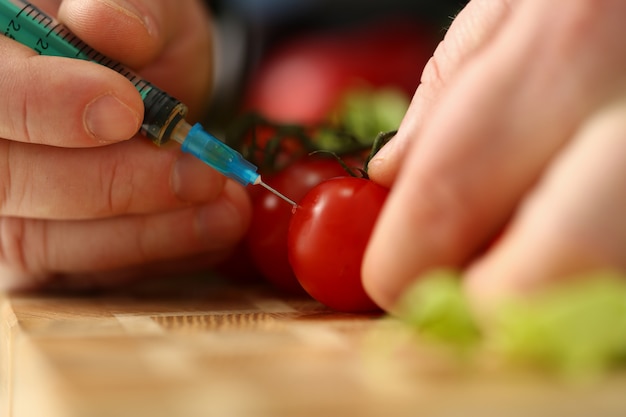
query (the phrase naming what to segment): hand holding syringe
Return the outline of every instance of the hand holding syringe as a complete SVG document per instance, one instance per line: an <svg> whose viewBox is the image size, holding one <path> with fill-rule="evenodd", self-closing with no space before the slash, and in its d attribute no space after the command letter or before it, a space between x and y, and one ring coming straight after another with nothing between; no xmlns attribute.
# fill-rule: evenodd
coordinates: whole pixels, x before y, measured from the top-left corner
<svg viewBox="0 0 626 417"><path fill-rule="evenodd" d="M246 191L193 156L180 151L175 141L159 148L140 138L129 140L142 126L145 105L139 90L122 75L103 66L82 60L42 55L9 38L15 30L24 30L24 20L13 20L22 8L2 0L0 19L0 257L0 286L41 286L53 279L71 280L81 285L119 285L133 277L178 276L186 271L206 270L238 242L247 229L250 218L250 204ZM211 78L211 22L202 1L174 2L170 0L37 0L36 4L71 28L73 32L113 58L140 70L190 104L190 118L196 118L209 94ZM13 13L11 20L5 17L7 10ZM52 45L43 43L40 47L49 49Z"/></svg>
<svg viewBox="0 0 626 417"><path fill-rule="evenodd" d="M257 172L257 168L246 160L237 152L207 132L198 124L192 127L184 120L188 108L179 101L140 77L128 69L91 48L75 36L66 28L27 1L17 0L0 0L0 29L4 29L4 35L21 43L44 55L67 57L92 61L110 68L123 75L134 84L141 95L145 106L144 118L140 132L159 146L172 139L180 143L183 151L190 153L221 173L245 186L249 184L261 185L291 204L295 203L265 184Z"/></svg>

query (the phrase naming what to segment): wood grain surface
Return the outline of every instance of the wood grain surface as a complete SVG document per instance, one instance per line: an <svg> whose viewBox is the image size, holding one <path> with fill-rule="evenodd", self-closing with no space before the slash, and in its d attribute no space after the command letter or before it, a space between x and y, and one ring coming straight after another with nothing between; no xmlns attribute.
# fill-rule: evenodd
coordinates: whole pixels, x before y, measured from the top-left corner
<svg viewBox="0 0 626 417"><path fill-rule="evenodd" d="M543 375L470 367L450 360L441 350L420 344L406 328L380 315L353 315L334 312L307 298L286 298L262 288L229 286L205 280L134 288L122 293L68 295L0 294L0 372L1 384L0 409L2 417L163 417L364 416L626 416L626 379L620 374L589 383L571 384Z"/></svg>

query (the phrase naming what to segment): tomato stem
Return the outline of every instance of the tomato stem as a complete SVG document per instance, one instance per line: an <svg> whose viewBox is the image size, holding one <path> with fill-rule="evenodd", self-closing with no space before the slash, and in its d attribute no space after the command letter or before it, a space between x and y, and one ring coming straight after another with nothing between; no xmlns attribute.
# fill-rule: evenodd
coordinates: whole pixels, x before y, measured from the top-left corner
<svg viewBox="0 0 626 417"><path fill-rule="evenodd" d="M384 132L380 132L375 138L369 154L365 162L364 170L367 175L369 163L378 152L381 149L397 134L397 129L392 131Z"/></svg>
<svg viewBox="0 0 626 417"><path fill-rule="evenodd" d="M333 156L346 172L352 177L369 179L367 172L363 168L350 166L336 153L332 151L318 150L319 151L314 151L309 154L310 155L323 154L327 154Z"/></svg>
<svg viewBox="0 0 626 417"><path fill-rule="evenodd" d="M302 125L290 123L283 123L272 120L256 112L245 113L226 131L226 143L240 151L245 158L258 166L261 172L271 173L279 171L303 155L318 152L332 152L351 176L358 176L367 178L367 164L373 156L389 139L395 135L396 131L380 133L373 141L358 137L347 130L344 126L327 122L309 125ZM369 155L363 168L355 168L347 166L338 155L346 155L369 151ZM264 132L270 135L264 138L260 137ZM320 140L323 136L327 140Z"/></svg>

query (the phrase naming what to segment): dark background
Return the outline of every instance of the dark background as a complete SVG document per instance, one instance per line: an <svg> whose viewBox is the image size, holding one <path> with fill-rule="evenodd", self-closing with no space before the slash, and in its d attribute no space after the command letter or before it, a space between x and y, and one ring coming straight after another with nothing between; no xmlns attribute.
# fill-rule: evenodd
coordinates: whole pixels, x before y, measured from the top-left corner
<svg viewBox="0 0 626 417"><path fill-rule="evenodd" d="M213 13L218 43L216 62L218 73L211 112L214 117L222 117L233 112L237 105L237 100L244 92L254 73L272 48L284 41L306 34L366 24L396 16L415 21L416 25L429 27L435 38L442 38L453 19L468 1L462 0L207 0Z"/></svg>
<svg viewBox="0 0 626 417"><path fill-rule="evenodd" d="M238 17L258 29L263 29L268 36L279 36L294 32L327 26L343 25L359 21L377 19L388 15L399 14L405 17L411 16L420 21L428 21L438 26L446 26L464 5L467 1L459 0L208 0L216 15L223 16L227 14Z"/></svg>

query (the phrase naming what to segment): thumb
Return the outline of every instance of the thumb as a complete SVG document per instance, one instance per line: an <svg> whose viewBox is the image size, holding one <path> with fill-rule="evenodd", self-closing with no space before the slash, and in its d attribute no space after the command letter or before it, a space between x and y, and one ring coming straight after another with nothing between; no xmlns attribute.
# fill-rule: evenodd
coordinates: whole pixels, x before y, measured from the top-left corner
<svg viewBox="0 0 626 417"><path fill-rule="evenodd" d="M139 130L143 117L143 103L136 89L123 76L96 64L73 59L42 56L10 39L0 36L0 105L0 138L24 142L66 147L88 147L128 139Z"/></svg>
<svg viewBox="0 0 626 417"><path fill-rule="evenodd" d="M368 169L368 175L375 181L389 187L394 180L409 146L415 139L424 120L435 105L441 92L463 65L467 61L480 52L492 39L506 20L509 14L511 0L472 0L456 17L443 40L439 45L424 69L419 87L416 91L409 109L402 122L397 134L370 162Z"/></svg>

